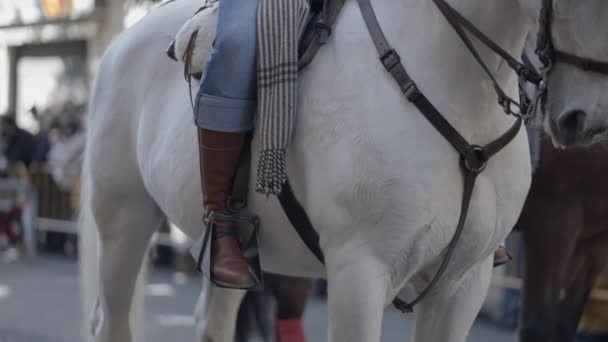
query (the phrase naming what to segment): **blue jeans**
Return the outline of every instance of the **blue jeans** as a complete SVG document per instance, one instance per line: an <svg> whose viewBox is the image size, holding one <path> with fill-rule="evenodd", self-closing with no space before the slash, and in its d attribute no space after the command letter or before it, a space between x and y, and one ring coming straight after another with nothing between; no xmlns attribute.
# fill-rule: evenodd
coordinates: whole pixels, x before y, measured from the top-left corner
<svg viewBox="0 0 608 342"><path fill-rule="evenodd" d="M256 61L257 45L257 24L258 0L221 0L220 4L216 35L212 54L204 69L203 78L196 96L194 115L195 123L198 127L221 132L241 132L251 130L253 126L254 115L256 111L257 89L257 65Z"/></svg>

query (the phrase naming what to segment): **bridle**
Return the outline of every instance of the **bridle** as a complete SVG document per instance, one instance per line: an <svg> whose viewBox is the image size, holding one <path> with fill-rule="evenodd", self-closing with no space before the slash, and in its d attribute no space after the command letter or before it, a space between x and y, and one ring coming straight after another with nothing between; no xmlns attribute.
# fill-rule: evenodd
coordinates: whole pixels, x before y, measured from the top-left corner
<svg viewBox="0 0 608 342"><path fill-rule="evenodd" d="M562 63L574 66L584 71L598 73L608 75L608 62L599 61L589 58L583 57L559 50L554 47L551 37L553 17L553 0L543 0L542 6L539 18L539 29L537 37L537 44L535 52L543 64L543 68L549 70L557 63Z"/></svg>
<svg viewBox="0 0 608 342"><path fill-rule="evenodd" d="M522 62L515 58L497 44L451 6L444 0L432 0L493 83L497 96L498 103L506 113L517 117L516 122L499 138L484 146L470 144L441 114L419 89L407 72L398 53L390 46L379 24L370 0L357 0L369 33L380 57L380 61L396 82L404 95L453 147L461 156L461 169L464 175L464 189L459 220L454 234L448 245L438 270L426 287L409 303L397 298L393 302L396 308L404 312L412 312L413 306L418 303L436 286L446 269L463 231L477 176L482 173L491 158L509 144L517 135L524 121L530 120L537 111L537 104L541 103L544 110L548 90L547 77L555 63L565 63L587 71L608 74L608 63L581 57L555 49L551 37L551 26L553 18L553 0L543 0L539 20L540 29L538 33L536 53L543 64L539 73L531 63ZM520 80L520 100L516 101L506 94L473 44L469 34L475 37L502 58L517 74ZM536 92L533 99L529 98L523 88L524 83L535 84ZM306 244L314 247L314 243Z"/></svg>
<svg viewBox="0 0 608 342"><path fill-rule="evenodd" d="M526 105L526 119L530 121L539 111L543 116L546 111L546 103L549 90L548 83L548 77L554 66L558 63L567 64L575 67L587 72L593 72L608 75L608 62L603 62L569 53L555 48L552 39L553 8L553 0L542 0L542 6L540 12L538 21L539 27L537 38L535 53L542 65L539 71L541 82L537 83L533 97L531 98L521 89L522 83L520 81L520 102ZM527 67L534 69L534 67L527 56L523 53L522 58Z"/></svg>

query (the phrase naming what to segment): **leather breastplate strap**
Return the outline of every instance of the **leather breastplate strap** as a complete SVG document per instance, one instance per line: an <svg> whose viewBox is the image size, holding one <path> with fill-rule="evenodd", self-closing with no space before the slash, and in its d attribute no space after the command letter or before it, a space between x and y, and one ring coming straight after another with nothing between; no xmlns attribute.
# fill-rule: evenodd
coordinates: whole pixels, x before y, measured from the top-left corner
<svg viewBox="0 0 608 342"><path fill-rule="evenodd" d="M421 93L401 62L400 57L396 51L391 48L381 29L371 4L369 0L358 0L361 11L371 37L380 56L380 60L386 69L391 75L409 101L414 104L432 125L439 131L461 156L461 166L464 173L464 190L462 198L460 217L454 234L448 246L438 271L426 287L419 294L415 299L407 303L398 298L393 301L394 306L403 312L413 312L413 306L420 302L437 284L447 267L464 228L477 176L483 171L491 157L500 151L516 137L522 125L522 119L518 118L510 129L496 140L485 146L472 145L447 121L427 98Z"/></svg>

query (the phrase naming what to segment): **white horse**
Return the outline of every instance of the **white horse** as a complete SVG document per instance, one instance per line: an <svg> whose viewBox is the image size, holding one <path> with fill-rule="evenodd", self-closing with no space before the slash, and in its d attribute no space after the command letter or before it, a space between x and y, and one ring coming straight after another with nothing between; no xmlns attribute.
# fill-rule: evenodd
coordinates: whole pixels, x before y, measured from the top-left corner
<svg viewBox="0 0 608 342"><path fill-rule="evenodd" d="M262 218L261 251L264 270L290 275L328 278L329 286L329 341L380 341L383 311L396 295L410 301L435 273L456 226L463 186L458 154L403 95L380 63L355 0L348 0L343 8L331 39L308 68L301 73L297 128L288 155L289 176L296 194L319 233L327 267L318 262L289 225L277 200L251 193L249 207ZM99 234L99 301L94 329L96 342L132 342L133 338L128 321L136 280L148 242L164 214L194 240L202 234L202 210L195 131L189 100L180 65L167 59L163 52L178 30L201 4L201 0L178 0L155 10L114 42L101 62L91 104L85 161L83 207L84 275L89 295L94 289L95 225ZM526 132L522 129L516 139L493 159L478 180L463 236L440 283L416 308L415 342L464 342L485 297L490 281L493 251L508 234L519 215L530 184L530 165ZM482 145L496 139L513 124L514 118L503 114L488 78L431 1L407 0L373 0L382 27L422 91L469 142ZM549 126L561 127L560 119L575 109L585 113L578 131L602 133L608 124L607 78L566 65L557 65L549 78ZM608 2L601 0L555 0L553 43L561 49L600 59L608 59ZM510 53L517 56L522 50L527 32L535 29L542 0L497 1L453 0L455 8ZM211 287L206 282L200 302L201 335L202 341L233 341L235 316L244 292ZM209 53L215 24L215 11L206 11L188 24L200 30L195 58L200 66ZM517 97L517 77L496 55L480 47L484 59L511 96ZM254 139L254 171L256 166L258 141ZM560 131L552 130L558 141Z"/></svg>

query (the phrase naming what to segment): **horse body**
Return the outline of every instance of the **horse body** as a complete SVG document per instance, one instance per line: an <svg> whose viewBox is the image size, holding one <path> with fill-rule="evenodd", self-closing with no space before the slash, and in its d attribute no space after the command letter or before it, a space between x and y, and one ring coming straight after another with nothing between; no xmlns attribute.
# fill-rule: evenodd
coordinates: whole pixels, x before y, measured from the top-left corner
<svg viewBox="0 0 608 342"><path fill-rule="evenodd" d="M362 241L378 255L419 249L422 244L413 236L427 235L419 231L433 222L433 230L441 231L435 251L424 250L435 257L443 250L452 233L460 208L461 181L457 154L414 108L405 103L402 95L379 64L355 3L348 2L337 27L332 44L322 51L311 67L303 72L301 80L300 114L290 153L289 172L295 191L321 235L323 248L328 244L342 245L350 240L360 248ZM160 56L148 65L142 65L142 70L158 70L151 80L141 80L145 85L163 82L162 86L152 87L139 107L140 119L131 129L138 131L136 159L147 189L164 212L192 238L201 234L199 185L196 179L198 162L193 143L195 137L190 120L190 109L185 100L187 90L175 66ZM519 212L518 206L511 203L522 198L528 186L528 160L526 155L513 152L524 150L526 136L522 133L517 141L497 157L480 183L474 206L482 210L472 210L469 235L489 249L480 253L485 257L505 235ZM446 89L463 88L461 78L450 76L449 69L440 75L427 75L412 66L414 77L419 76L422 89L454 118L453 122L467 138L480 144L489 142L508 128L513 119L503 115L495 105L493 96L483 96L492 91L474 62L470 61L464 48L452 42L464 65L469 66L472 74L479 76L481 87L474 83L463 95ZM316 277L324 273L305 248L294 251L291 242L298 239L285 220L277 200L253 194L250 199L252 211L258 213L265 225L280 229L262 229L263 262L271 271ZM399 32L417 32L424 23L414 21L404 27L385 20L387 29L395 38ZM403 11L433 12L432 5L395 4L384 7L385 11L394 11L401 6ZM427 53L435 55L436 65L445 65L453 56L433 50ZM359 229L360 225L394 231L388 240L370 229ZM428 56L418 51L403 57L407 60L428 60ZM150 45L146 54L151 56L167 42L161 40L158 46ZM143 34L154 35L149 30L155 23L138 28ZM496 237L493 231L479 238L488 227L498 226ZM496 216L497 207L508 207L503 216ZM294 271L299 268L317 266L313 272ZM165 28L164 35L169 35L179 26ZM479 127L468 127L471 120ZM424 82L439 77L439 82ZM522 165L517 170L507 165ZM507 187L513 178L519 181ZM345 61L347 65L339 65L336 61ZM433 93L450 95L433 97ZM437 36L444 33L435 29Z"/></svg>
<svg viewBox="0 0 608 342"><path fill-rule="evenodd" d="M433 275L454 232L460 209L463 186L458 154L403 96L379 63L355 1L346 2L331 41L301 75L298 123L288 155L289 176L296 194L321 237L327 268L323 268L291 229L276 199L251 193L248 206L262 219L261 248L263 267L268 271L292 275L329 277L330 341L380 341L382 311L398 293L410 300ZM155 11L115 41L103 58L92 101L85 165L84 223L97 223L100 239L100 301L96 341L131 341L128 316L136 276L149 239L164 214L193 239L202 234L202 213L195 131L180 68L162 55L171 38L199 5L199 0L173 1ZM486 293L491 271L491 254L517 220L530 183L530 165L525 130L491 162L478 181L464 234L438 287L418 306L416 341L464 341ZM415 1L377 1L378 15L390 40L399 52L420 88L467 140L482 146L502 134L514 122L496 104L492 86L432 3ZM513 54L522 50L528 24L517 3L460 1L457 9ZM203 341L230 341L234 335L234 318L243 292L210 287L207 282L199 304ZM482 54L514 97L517 79L495 55ZM210 50L213 21L213 14L201 35L208 43L197 53L204 57ZM257 162L257 142L254 138L254 168Z"/></svg>

